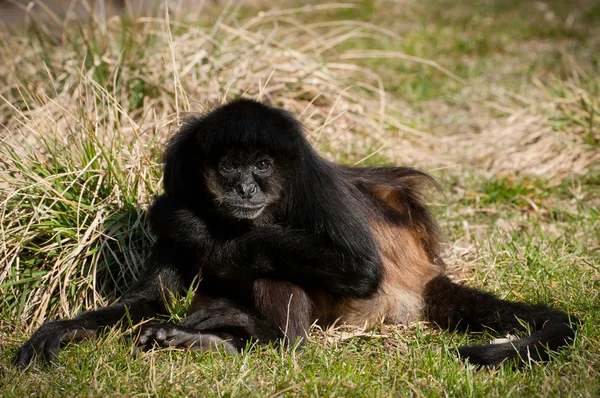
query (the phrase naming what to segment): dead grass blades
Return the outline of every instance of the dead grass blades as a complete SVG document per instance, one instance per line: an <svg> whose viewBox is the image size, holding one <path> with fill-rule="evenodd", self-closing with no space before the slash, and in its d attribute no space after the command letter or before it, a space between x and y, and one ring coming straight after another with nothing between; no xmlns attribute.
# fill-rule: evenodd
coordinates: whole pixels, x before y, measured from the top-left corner
<svg viewBox="0 0 600 398"><path fill-rule="evenodd" d="M587 74L576 63L570 63L569 68L572 72L571 77L563 80L555 78L544 83L534 78L535 88L528 97L497 88L492 88L489 93L492 99L486 101L488 110L495 113L502 112L503 117L493 117L476 107L468 117L470 124L477 127L472 131L459 130L438 141L438 150L446 147L449 161L471 164L490 175L532 175L555 180L558 184L566 177L574 175L585 175L590 169L600 170L600 81L597 76Z"/></svg>

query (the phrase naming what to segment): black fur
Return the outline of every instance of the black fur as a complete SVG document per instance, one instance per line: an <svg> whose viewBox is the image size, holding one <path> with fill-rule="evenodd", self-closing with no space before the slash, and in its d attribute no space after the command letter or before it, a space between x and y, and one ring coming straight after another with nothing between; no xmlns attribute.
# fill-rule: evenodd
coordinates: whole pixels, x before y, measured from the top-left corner
<svg viewBox="0 0 600 398"><path fill-rule="evenodd" d="M289 174L282 178L295 182L286 188L285 207L273 211L277 218L260 227L254 225L239 239L218 244L223 248L214 249L207 261L207 272L213 264L220 278L229 274L249 278L263 277L291 281L306 289L318 289L342 297L368 297L372 290L362 296L349 289L362 276L349 274L347 265L336 261L335 256L344 256L343 252L330 252L319 246L314 237L325 237L326 242L348 242L345 246L349 248L369 234L360 225L368 218L382 220L420 230L421 242L431 261L437 264L444 264L439 255L440 232L435 221L423 203L422 186L424 182L438 188L431 176L417 170L400 167L368 168L355 168L331 164L318 157L306 142L291 132L300 130L293 122L284 135L298 145L294 153L281 152L294 161L284 165ZM543 306L535 306L501 300L491 294L453 284L446 276L441 275L428 283L424 294L425 318L445 328L478 331L485 329L503 333L524 331L519 320L538 330L532 336L509 343L459 348L459 355L477 364L496 365L507 359L519 357L526 360L542 361L548 359L548 349L557 349L569 343L573 337L575 328L565 313ZM211 218L200 211L192 211L192 206L174 198L168 192L155 203L149 218L159 226L154 230L158 235L162 233L196 247L206 246L208 231L204 219ZM405 210L399 212L369 194L376 185L393 186L396 201ZM265 141L274 135L279 138L275 131L263 130L254 132L240 142L251 147L269 147ZM189 146L182 147L178 138L168 152L167 165L175 159L186 159L177 155L178 150L188 150ZM181 133L193 135L202 130L203 119L196 125L190 125L191 132L185 130ZM252 102L240 101L233 105L251 108L262 106ZM227 129L228 133L236 128L249 130L249 126L236 125ZM235 145L235 140L228 136L222 140L229 145ZM373 262L362 261L362 268L373 268ZM259 114L274 117L270 110ZM201 207L212 209L211 204L204 203ZM311 263L319 266L307 268L301 268ZM306 171L300 175L295 174L298 170ZM219 220L217 226L222 226L223 221ZM191 181L193 176L183 177ZM230 109L225 106L218 111ZM301 201L293 201L301 196ZM361 266L360 260L354 264Z"/></svg>
<svg viewBox="0 0 600 398"><path fill-rule="evenodd" d="M28 366L36 357L44 361L51 360L61 344L84 335L91 335L101 328L119 323L127 315L133 324L165 312L164 303L165 291L183 292L203 267L203 287L211 298L222 296L224 292L215 292L214 286L226 285L225 291L246 290L250 293L237 301L242 306L256 294L252 291L254 281L266 278L286 280L307 287L325 288L340 297L369 297L377 291L383 271L377 248L362 214L351 211L356 206L345 192L348 188L335 177L335 168L318 156L303 136L298 122L286 112L247 100L238 100L202 117L192 119L170 140L165 155L164 187L167 194L157 201L150 213L152 227L159 237L146 264L145 278L136 284L121 303L94 311L86 312L71 320L60 320L42 325L18 351L14 363L21 367ZM278 177L284 184L284 194L260 219L243 222L231 220L215 209L215 203L203 183L205 169L215 169L220 158L227 150L249 148L267 150L284 174ZM223 328L201 331L218 337ZM277 325L276 332L283 337L286 325ZM154 324L149 334L164 333ZM270 336L270 325L260 333ZM306 300L302 306L309 312L310 303ZM296 329L298 337L305 333ZM253 312L246 305L245 312Z"/></svg>

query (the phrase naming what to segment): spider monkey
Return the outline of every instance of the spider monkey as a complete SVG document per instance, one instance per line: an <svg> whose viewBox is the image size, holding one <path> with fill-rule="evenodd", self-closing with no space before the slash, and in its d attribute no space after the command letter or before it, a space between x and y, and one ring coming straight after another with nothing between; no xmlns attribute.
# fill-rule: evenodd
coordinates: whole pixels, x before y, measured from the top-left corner
<svg viewBox="0 0 600 398"><path fill-rule="evenodd" d="M188 316L177 325L150 321L142 326L138 343L143 347L153 344L209 350L221 345L229 353L239 352L248 341L269 342L282 339L285 345L304 339L313 321L326 326L336 322L371 327L383 319L389 323L406 323L423 318L444 328L474 331L490 330L504 334L531 329L533 334L508 343L459 347L458 355L477 365L495 366L507 360L549 360L549 352L571 343L579 320L551 307L502 300L492 294L454 283L445 274L445 266L440 254L441 233L423 198L426 186L437 186L432 176L408 167L348 167L322 159L304 137L300 123L290 113L249 99L239 99L188 121L169 141L164 156L164 194L158 198L149 211L150 226L158 238L146 263L146 273L120 303L81 314L72 319L52 321L42 325L18 351L14 363L25 368L36 358L53 360L62 343L92 336L98 329L119 323L126 314L134 323L164 313L164 292L182 292L201 273L201 280Z"/></svg>

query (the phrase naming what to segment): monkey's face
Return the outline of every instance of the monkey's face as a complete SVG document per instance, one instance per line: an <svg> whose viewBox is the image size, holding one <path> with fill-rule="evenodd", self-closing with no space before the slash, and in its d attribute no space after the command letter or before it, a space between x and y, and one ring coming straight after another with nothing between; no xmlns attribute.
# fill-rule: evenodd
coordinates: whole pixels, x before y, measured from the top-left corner
<svg viewBox="0 0 600 398"><path fill-rule="evenodd" d="M263 151L251 150L233 150L228 152L222 157L213 166L208 168L205 178L208 191L212 194L217 205L217 209L226 215L238 219L254 219L260 216L270 204L276 202L280 195L281 189L281 178L278 172L273 158Z"/></svg>

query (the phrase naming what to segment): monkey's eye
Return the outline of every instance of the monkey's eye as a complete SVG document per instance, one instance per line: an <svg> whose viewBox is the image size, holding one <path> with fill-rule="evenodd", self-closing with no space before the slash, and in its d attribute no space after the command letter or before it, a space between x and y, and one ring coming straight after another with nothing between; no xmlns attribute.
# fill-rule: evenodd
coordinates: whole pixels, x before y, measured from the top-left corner
<svg viewBox="0 0 600 398"><path fill-rule="evenodd" d="M261 159L255 164L255 168L260 171L265 171L269 170L271 166L271 162L267 159Z"/></svg>
<svg viewBox="0 0 600 398"><path fill-rule="evenodd" d="M223 173L231 173L237 170L238 168L236 165L231 162L221 162L219 165L219 171L221 171Z"/></svg>

